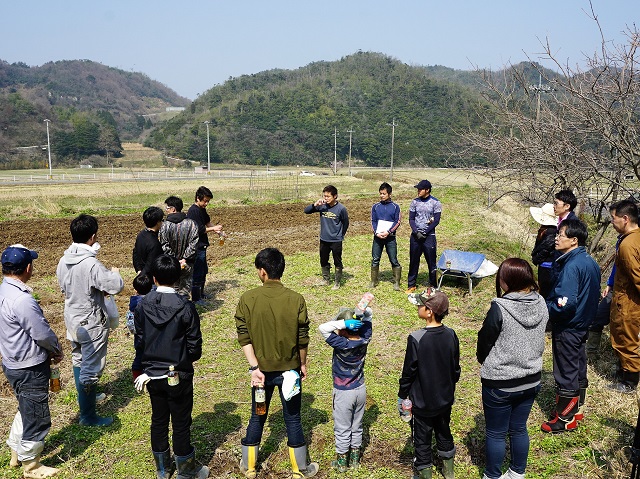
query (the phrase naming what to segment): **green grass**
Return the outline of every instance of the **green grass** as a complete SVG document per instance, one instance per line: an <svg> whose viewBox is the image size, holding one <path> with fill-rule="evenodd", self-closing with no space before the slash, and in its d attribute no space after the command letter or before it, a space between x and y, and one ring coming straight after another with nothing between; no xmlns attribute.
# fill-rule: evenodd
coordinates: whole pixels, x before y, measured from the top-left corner
<svg viewBox="0 0 640 479"><path fill-rule="evenodd" d="M382 283L374 291L374 332L366 363L367 404L365 419L365 453L361 470L340 475L328 468L335 451L331 415L331 348L325 345L316 327L333 316L341 306L353 306L368 288L371 237L350 235L344 243L345 285L337 291L315 285L320 277L317 253L301 253L288 256L284 284L305 295L312 325L309 355L309 377L303 386L303 425L312 458L321 464L320 478L409 478L412 453L409 427L399 420L396 410L397 387L408 333L423 326L405 295L392 290L390 265L384 256L381 266ZM233 316L239 296L248 289L260 285L253 266L253 250L212 265L207 288L217 293L210 308L202 310L203 356L196 366L193 438L200 460L216 469L218 477L238 478L239 445L250 414L249 378L245 360L236 340ZM53 426L45 444L45 464L61 468L60 478L136 478L153 476L153 463L149 443L150 406L147 396L135 393L128 375L133 354L132 341L122 325L110 338L108 362L101 384L108 395L107 403L99 407L102 412L117 415L116 425L103 429L87 429L74 424L77 408L69 371L62 370L65 385L62 392L51 396ZM543 434L539 428L553 402L550 342L544 356L543 389L535 403L528 423L531 440L527 478L628 478L629 468L623 449L632 443L637 411L635 396L621 396L606 390L607 377L614 356L603 347L603 358L589 369L590 388L586 406L586 419L577 432L555 436ZM461 342L462 371L452 415L452 429L457 447L456 478L481 478L483 467L484 427L475 341L484 316L495 293L494 277L477 280L470 296L465 283L446 278L443 287L452 304L445 323L455 329ZM444 204L443 220L438 229L438 249L481 251L497 265L507 256L529 257L531 228L525 207L501 202L489 210L483 203L483 192L465 185L437 189L436 195ZM284 428L277 399L272 405L259 456L263 471L258 477L283 477L288 468ZM380 179L361 180L343 177L329 181L338 183L342 195L366 195L376 191ZM138 211L152 197L149 191L122 197L122 206ZM8 469L9 453L5 447L0 451L0 477L21 478L20 471ZM398 185L403 215L407 209L413 180L407 177L407 184ZM405 285L408 261L408 243L401 239L398 249ZM235 200L225 193L236 190L225 184L224 193L214 199L219 204L232 204ZM53 287L55 278L45 278L33 286L38 290ZM193 183L176 187L185 196L193 190ZM63 205L71 205L74 195L61 196ZM329 180L325 178L309 187L317 195L319 185ZM420 284L427 282L424 264L418 279ZM101 208L105 201L94 196L95 208ZM123 276L132 277L134 271L123 267ZM14 408L13 401L4 401L5 407ZM308 241L316 243L315 230ZM108 208L114 208L110 198Z"/></svg>

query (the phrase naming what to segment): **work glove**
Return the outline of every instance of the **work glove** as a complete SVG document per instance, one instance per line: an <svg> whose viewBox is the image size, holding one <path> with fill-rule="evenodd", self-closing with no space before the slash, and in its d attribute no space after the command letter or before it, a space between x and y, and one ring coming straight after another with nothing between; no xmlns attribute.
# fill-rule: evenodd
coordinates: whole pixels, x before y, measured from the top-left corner
<svg viewBox="0 0 640 479"><path fill-rule="evenodd" d="M144 393L145 388L146 384L152 379L145 373L142 373L135 379L134 384L136 390L140 393Z"/></svg>
<svg viewBox="0 0 640 479"><path fill-rule="evenodd" d="M345 326L348 330L353 331L355 331L361 328L363 324L360 319L348 319L346 320L345 321Z"/></svg>
<svg viewBox="0 0 640 479"><path fill-rule="evenodd" d="M420 231L417 231L415 234L417 240L421 242L427 239L427 235Z"/></svg>

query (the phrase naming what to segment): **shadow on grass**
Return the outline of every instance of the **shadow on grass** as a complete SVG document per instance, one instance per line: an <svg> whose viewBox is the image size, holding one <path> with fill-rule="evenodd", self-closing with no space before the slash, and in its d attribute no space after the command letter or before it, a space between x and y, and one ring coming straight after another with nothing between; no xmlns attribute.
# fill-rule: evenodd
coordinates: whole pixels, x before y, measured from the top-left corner
<svg viewBox="0 0 640 479"><path fill-rule="evenodd" d="M485 464L485 421L483 413L479 413L474 416L474 427L468 431L463 441L463 442L467 448L471 463L478 468L478 478L483 475ZM505 457L509 457L509 455L505 453Z"/></svg>
<svg viewBox="0 0 640 479"><path fill-rule="evenodd" d="M228 436L237 431L242 427L241 418L240 414L232 414L237 408L237 404L230 401L215 404L213 412L208 412L200 414L193 419L192 428L192 441L197 452L197 460L204 464L210 464L217 449L226 442Z"/></svg>
<svg viewBox="0 0 640 479"><path fill-rule="evenodd" d="M302 401L300 414L305 437L307 444L312 444L313 429L318 425L327 423L329 420L328 414L324 411L311 407L311 405L315 400L315 395L308 393L302 393ZM260 453L260 462L264 462L266 456L277 450L281 442L286 439L286 429L282 411L279 407L275 412L270 413L268 420L270 430L270 434L263 442ZM278 402L274 395L271 405Z"/></svg>
<svg viewBox="0 0 640 479"><path fill-rule="evenodd" d="M120 429L122 421L115 415L116 411L127 406L133 397L137 395L132 382L130 369L122 369L113 380L105 384L101 384L98 390L104 391L107 395L107 399L99 404L96 409L100 416L112 416L114 420L112 425L104 427L81 426L77 422L79 417L73 418L74 423L66 426L46 437L47 450L55 450L62 448L54 454L57 460L47 462L54 467L58 467L72 458L81 456L89 446L98 440L102 435Z"/></svg>
<svg viewBox="0 0 640 479"><path fill-rule="evenodd" d="M220 309L225 302L216 298L217 294L227 289L231 289L239 287L238 281L234 280L229 280L225 281L209 281L203 290L207 304L201 308L206 311L215 311Z"/></svg>
<svg viewBox="0 0 640 479"><path fill-rule="evenodd" d="M363 416L363 438L362 446L361 450L364 451L370 443L370 431L371 425L375 424L376 421L380 413L380 411L376 403L367 408Z"/></svg>

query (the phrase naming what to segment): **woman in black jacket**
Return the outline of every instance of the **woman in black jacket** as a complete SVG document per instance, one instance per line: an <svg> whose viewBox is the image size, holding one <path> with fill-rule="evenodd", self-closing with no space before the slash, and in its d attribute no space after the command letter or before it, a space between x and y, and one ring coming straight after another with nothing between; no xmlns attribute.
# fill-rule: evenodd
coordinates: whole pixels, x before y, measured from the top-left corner
<svg viewBox="0 0 640 479"><path fill-rule="evenodd" d="M546 298L551 289L552 273L552 265L554 257L555 247L555 236L557 232L557 221L552 204L547 203L540 208L534 207L530 207L530 212L535 221L541 225L538 231L534 247L532 251L532 261L534 265L538 266L538 277L539 293L542 297Z"/></svg>

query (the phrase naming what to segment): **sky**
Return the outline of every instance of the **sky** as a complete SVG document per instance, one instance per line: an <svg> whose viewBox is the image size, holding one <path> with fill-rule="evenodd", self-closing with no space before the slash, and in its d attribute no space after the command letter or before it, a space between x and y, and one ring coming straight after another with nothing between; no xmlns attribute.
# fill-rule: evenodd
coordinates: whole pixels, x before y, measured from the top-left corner
<svg viewBox="0 0 640 479"><path fill-rule="evenodd" d="M410 65L442 65L457 69L472 70L476 67L498 69L508 64L532 59L550 67L542 58L542 44L548 41L554 54L563 62L577 66L601 47L600 31L592 18L589 0L542 0L527 2L516 0L399 0L395 1L369 0L235 0L107 0L13 1L0 4L0 60L38 66L50 61L87 59L127 71L142 72L191 100L230 78L277 68L295 69L316 61L333 61L361 50L384 53ZM613 45L623 45L628 41L623 31L640 21L640 0L591 0L605 39Z"/></svg>

